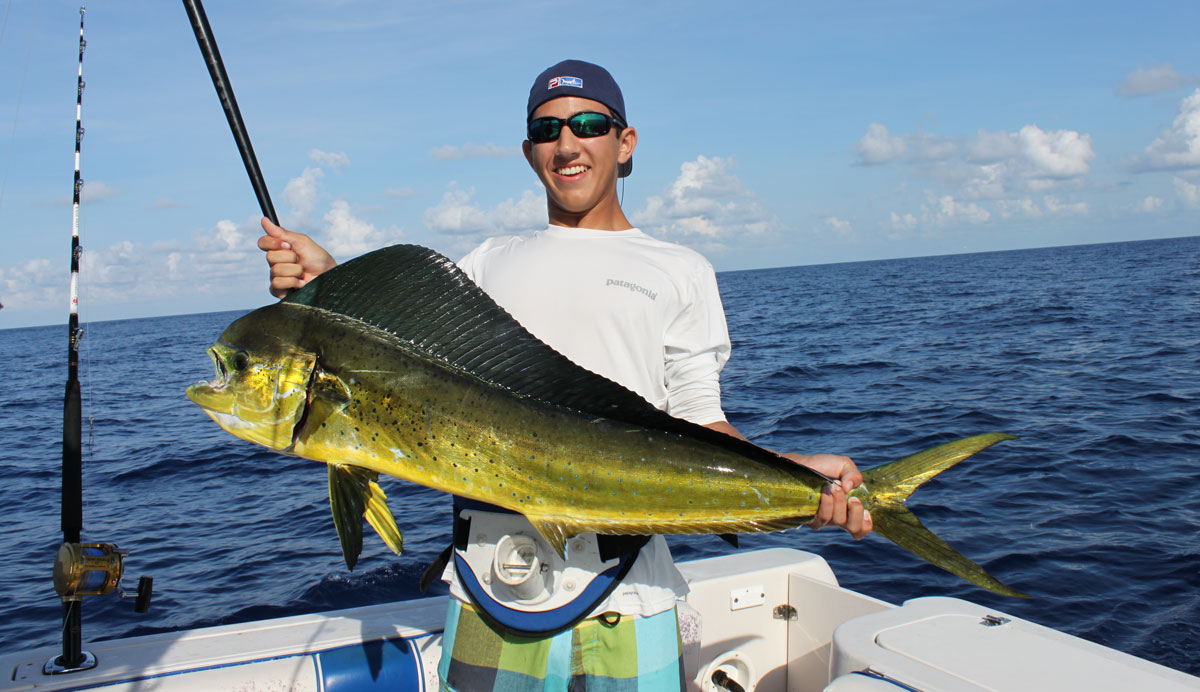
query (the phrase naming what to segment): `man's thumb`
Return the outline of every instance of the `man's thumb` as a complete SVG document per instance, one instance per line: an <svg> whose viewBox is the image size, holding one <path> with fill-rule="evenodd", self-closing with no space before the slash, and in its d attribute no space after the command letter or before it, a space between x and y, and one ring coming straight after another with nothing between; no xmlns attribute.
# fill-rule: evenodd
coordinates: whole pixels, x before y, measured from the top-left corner
<svg viewBox="0 0 1200 692"><path fill-rule="evenodd" d="M266 234L283 242L288 247L296 245L296 234L293 233L275 224L265 217L264 217L261 224Z"/></svg>

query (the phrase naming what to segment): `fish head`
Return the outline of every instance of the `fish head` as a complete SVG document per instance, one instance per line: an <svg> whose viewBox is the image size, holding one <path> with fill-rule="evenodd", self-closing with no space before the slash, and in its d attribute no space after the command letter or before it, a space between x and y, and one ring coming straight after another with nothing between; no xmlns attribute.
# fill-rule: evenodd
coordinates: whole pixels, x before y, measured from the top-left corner
<svg viewBox="0 0 1200 692"><path fill-rule="evenodd" d="M195 383L187 389L187 396L204 410L221 428L238 437L279 451L286 451L292 447L297 433L304 419L316 371L316 355L265 329L246 329L242 323L256 314L252 313L232 324L208 350L216 371L216 379Z"/></svg>

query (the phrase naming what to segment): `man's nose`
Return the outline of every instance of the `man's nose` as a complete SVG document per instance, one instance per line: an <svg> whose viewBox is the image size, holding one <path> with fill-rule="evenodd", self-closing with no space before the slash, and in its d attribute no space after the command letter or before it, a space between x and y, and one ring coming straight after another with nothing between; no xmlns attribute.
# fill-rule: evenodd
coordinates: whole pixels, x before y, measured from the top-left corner
<svg viewBox="0 0 1200 692"><path fill-rule="evenodd" d="M577 156L580 149L580 145L579 138L564 124L556 143L555 155L561 158Z"/></svg>

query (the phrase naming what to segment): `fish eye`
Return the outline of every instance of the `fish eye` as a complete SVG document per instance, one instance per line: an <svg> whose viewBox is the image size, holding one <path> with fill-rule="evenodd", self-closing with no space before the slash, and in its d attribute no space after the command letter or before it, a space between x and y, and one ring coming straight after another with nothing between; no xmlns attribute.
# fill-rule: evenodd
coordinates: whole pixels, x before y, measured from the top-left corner
<svg viewBox="0 0 1200 692"><path fill-rule="evenodd" d="M245 369L248 365L248 354L244 351L238 351L233 358L233 365L236 370L240 371Z"/></svg>

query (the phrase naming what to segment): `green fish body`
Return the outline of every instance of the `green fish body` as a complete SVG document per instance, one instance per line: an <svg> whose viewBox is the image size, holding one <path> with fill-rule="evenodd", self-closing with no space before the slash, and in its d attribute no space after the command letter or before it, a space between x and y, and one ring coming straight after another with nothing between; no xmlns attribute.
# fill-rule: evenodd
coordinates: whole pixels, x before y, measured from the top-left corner
<svg viewBox="0 0 1200 692"><path fill-rule="evenodd" d="M832 480L750 443L668 416L622 386L581 368L533 337L443 256L418 246L393 246L340 265L281 302L256 310L231 324L210 350L219 377L190 387L187 395L230 433L281 452L328 463L331 503L347 564L352 566L361 548L364 516L397 553L402 542L376 480L381 473L522 513L561 555L566 539L583 532L615 534L733 533L784 530L807 522L816 514L822 490ZM950 571L996 592L1018 595L921 526L901 503L917 486L967 456L1011 436L995 433L949 443L864 473L865 484L853 492L872 513L877 532Z"/></svg>

